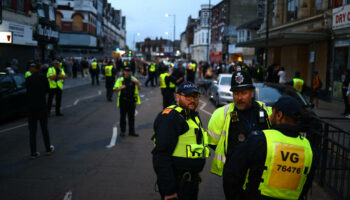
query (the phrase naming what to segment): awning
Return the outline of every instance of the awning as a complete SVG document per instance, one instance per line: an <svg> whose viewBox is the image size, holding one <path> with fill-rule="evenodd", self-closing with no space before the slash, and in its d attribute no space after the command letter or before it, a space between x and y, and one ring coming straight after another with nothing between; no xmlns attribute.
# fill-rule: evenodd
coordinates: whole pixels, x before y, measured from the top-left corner
<svg viewBox="0 0 350 200"><path fill-rule="evenodd" d="M291 45L305 44L309 44L315 41L320 41L330 39L330 37L328 33L320 32L290 32L288 33L283 33L273 34L269 35L269 47L277 47ZM238 43L237 42L236 46L243 47L265 47L265 37L263 38L257 38L249 41Z"/></svg>

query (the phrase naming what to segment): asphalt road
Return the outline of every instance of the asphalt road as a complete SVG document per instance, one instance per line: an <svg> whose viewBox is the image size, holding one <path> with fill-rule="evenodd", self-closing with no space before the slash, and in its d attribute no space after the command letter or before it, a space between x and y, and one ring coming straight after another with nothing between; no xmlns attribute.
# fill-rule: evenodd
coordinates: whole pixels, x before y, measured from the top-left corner
<svg viewBox="0 0 350 200"><path fill-rule="evenodd" d="M42 156L34 160L30 160L29 135L25 119L21 119L0 126L0 187L0 199L22 200L29 199L41 200L96 199L160 199L158 193L154 189L156 177L152 167L151 152L153 145L150 139L153 134L153 122L156 116L162 109L162 102L159 88L142 88L141 93L142 104L137 107L135 128L140 137L119 137L119 111L116 107L116 95L113 102L107 102L103 85L93 87L88 85L63 91L63 111L64 117L51 117L49 121L50 140L57 150L50 156L44 156L44 147L41 132L37 132L37 147ZM199 199L224 199L220 178L215 175L209 173L211 159L208 159L205 169L203 173ZM206 128L211 113L216 109L205 97L201 97L198 110Z"/></svg>

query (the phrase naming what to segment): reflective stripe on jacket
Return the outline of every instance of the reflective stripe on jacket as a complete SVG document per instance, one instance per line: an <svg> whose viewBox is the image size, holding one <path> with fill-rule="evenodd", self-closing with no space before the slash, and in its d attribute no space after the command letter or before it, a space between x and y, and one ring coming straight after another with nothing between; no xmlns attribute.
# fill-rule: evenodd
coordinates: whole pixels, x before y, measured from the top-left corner
<svg viewBox="0 0 350 200"><path fill-rule="evenodd" d="M171 75L167 72L163 73L162 73L159 78L160 82L159 80L160 84L160 88L167 88L166 82L165 79L168 75L169 76ZM169 88L175 88L175 84L173 82L169 82Z"/></svg>
<svg viewBox="0 0 350 200"><path fill-rule="evenodd" d="M121 78L118 78L114 85L113 90L117 89L115 88L119 88L123 85L124 77L119 77ZM135 105L136 104L141 104L138 88L136 84L135 85L134 96L136 99ZM120 99L121 91L118 92L117 107L119 107L119 103ZM131 76L132 79L137 79L133 76Z"/></svg>
<svg viewBox="0 0 350 200"><path fill-rule="evenodd" d="M280 199L298 199L302 191L312 165L313 153L308 139L301 137L289 137L276 130L263 130L266 139L267 149L267 153L265 162L266 170L263 171L262 178L263 182L260 183L259 188L262 195Z"/></svg>
<svg viewBox="0 0 350 200"><path fill-rule="evenodd" d="M208 126L209 141L209 145L216 145L214 157L211 166L211 172L220 176L221 176L223 172L223 168L226 161L226 155L228 144L228 136L231 119L231 115L230 113L234 111L234 103L231 103L219 108L215 111L210 119ZM273 109L267 108L263 102L256 101L260 106L260 107L264 109L269 117L271 114Z"/></svg>

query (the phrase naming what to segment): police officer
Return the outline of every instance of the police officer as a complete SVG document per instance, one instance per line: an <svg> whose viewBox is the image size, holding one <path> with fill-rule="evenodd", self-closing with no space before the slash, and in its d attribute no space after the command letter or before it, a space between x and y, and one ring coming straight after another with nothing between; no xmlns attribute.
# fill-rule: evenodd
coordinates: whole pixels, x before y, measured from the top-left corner
<svg viewBox="0 0 350 200"><path fill-rule="evenodd" d="M48 115L50 115L53 98L55 95L56 97L55 101L56 105L56 116L63 116L63 115L60 111L60 109L62 97L63 83L65 78L66 78L65 74L64 69L60 67L60 63L58 60L54 60L53 63L54 66L49 68L47 72L47 76L49 83L50 88L48 98Z"/></svg>
<svg viewBox="0 0 350 200"><path fill-rule="evenodd" d="M198 112L195 111L198 105L199 99L199 91L197 86L190 82L185 82L179 86L176 96L177 104L168 107L159 113L154 123L154 129L155 133L154 137L155 147L152 152L153 156L153 166L157 176L157 183L160 193L162 199L167 200L171 199L192 200L198 199L197 198L199 188L200 178L199 174L203 169L205 162L205 158L209 156L209 149L207 146L207 135L202 125Z"/></svg>
<svg viewBox="0 0 350 200"><path fill-rule="evenodd" d="M273 112L270 119L273 129L253 132L245 142L237 146L225 166L223 177L225 195L227 200L238 199L242 199L246 200L255 199L303 199L312 183L312 178L314 171L315 156L313 154L309 141L305 138L299 135L297 123L298 119L301 114L302 109L299 103L291 97L281 97L273 106Z"/></svg>
<svg viewBox="0 0 350 200"><path fill-rule="evenodd" d="M151 86L154 87L155 87L155 85L154 81L156 78L156 64L153 60L149 66L148 71L148 78L145 83L145 86L148 87L148 84L151 80Z"/></svg>
<svg viewBox="0 0 350 200"><path fill-rule="evenodd" d="M300 78L300 73L301 72L297 71L296 70L295 75L292 81L292 84L295 89L301 93L303 93L304 89L304 80Z"/></svg>
<svg viewBox="0 0 350 200"><path fill-rule="evenodd" d="M170 76L169 72L169 68L166 66L163 67L163 72L160 76L159 80L160 84L161 92L163 99L163 108L165 108L169 106L174 103L175 99L174 98L175 89L176 85L173 83L176 82L176 78L172 76Z"/></svg>
<svg viewBox="0 0 350 200"><path fill-rule="evenodd" d="M138 134L135 133L134 123L135 119L135 111L136 105L140 104L139 90L141 89L141 85L139 81L133 76L131 76L131 71L130 67L126 66L123 70L123 74L116 82L113 89L118 92L117 107L121 108L120 109L120 120L121 136L125 137L126 125L126 115L128 115L129 131L130 136L138 137Z"/></svg>
<svg viewBox="0 0 350 200"><path fill-rule="evenodd" d="M223 167L226 160L232 152L235 146L246 139L253 130L261 130L269 128L269 122L268 115L271 111L266 107L264 103L254 100L254 87L249 73L245 71L237 71L233 73L231 83L231 91L233 92L234 102L217 109L213 114L209 122L208 129L209 139L209 143L215 149L215 153L211 167L211 172L221 176L223 171Z"/></svg>
<svg viewBox="0 0 350 200"><path fill-rule="evenodd" d="M90 65L90 72L92 84L93 86L95 83L96 80L96 84L99 85L99 78L100 68L97 61L95 60L97 59L93 59L93 60Z"/></svg>
<svg viewBox="0 0 350 200"><path fill-rule="evenodd" d="M111 102L112 101L113 93L113 88L115 81L115 77L117 73L116 69L113 66L112 61L108 61L105 67L104 68L105 81L106 93L107 100Z"/></svg>

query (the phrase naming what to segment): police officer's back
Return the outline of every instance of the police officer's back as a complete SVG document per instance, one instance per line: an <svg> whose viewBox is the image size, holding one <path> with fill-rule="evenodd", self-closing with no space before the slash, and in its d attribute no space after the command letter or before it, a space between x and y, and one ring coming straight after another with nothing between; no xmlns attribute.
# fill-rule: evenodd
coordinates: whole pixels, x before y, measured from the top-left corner
<svg viewBox="0 0 350 200"><path fill-rule="evenodd" d="M225 196L228 200L235 199L242 199L246 200L255 199L299 199L306 194L312 182L312 177L314 170L315 156L314 156L309 142L306 138L299 136L297 120L301 113L301 107L299 103L291 97L281 97L273 106L273 112L270 117L272 126L271 130L256 131L251 134L245 142L237 146L226 163L223 176Z"/></svg>

